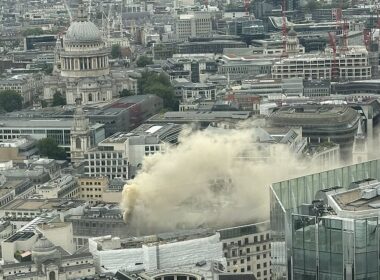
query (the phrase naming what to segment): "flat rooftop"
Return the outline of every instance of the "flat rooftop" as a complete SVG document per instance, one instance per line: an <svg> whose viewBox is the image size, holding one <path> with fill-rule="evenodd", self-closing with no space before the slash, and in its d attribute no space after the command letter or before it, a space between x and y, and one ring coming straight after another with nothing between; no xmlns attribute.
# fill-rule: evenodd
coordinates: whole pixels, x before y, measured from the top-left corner
<svg viewBox="0 0 380 280"><path fill-rule="evenodd" d="M55 199L16 199L8 204L0 208L0 210L11 210L15 211L26 210L32 211L30 210L51 210L55 209L60 210L66 210L77 207L85 203L84 201L78 200Z"/></svg>
<svg viewBox="0 0 380 280"><path fill-rule="evenodd" d="M372 210L376 209L380 210L380 182L375 183L368 186L361 187L350 190L333 195L332 197L342 210L353 211L357 211Z"/></svg>
<svg viewBox="0 0 380 280"><path fill-rule="evenodd" d="M148 122L162 121L169 122L175 122L173 123L182 122L188 122L209 121L216 121L220 120L229 119L243 120L247 119L251 116L251 112L243 111L188 111L178 112L167 112L163 114L158 114L149 119Z"/></svg>
<svg viewBox="0 0 380 280"><path fill-rule="evenodd" d="M0 197L2 197L7 194L14 190L15 189L19 186L28 181L27 179L7 179L7 181L3 184L5 185L0 186Z"/></svg>

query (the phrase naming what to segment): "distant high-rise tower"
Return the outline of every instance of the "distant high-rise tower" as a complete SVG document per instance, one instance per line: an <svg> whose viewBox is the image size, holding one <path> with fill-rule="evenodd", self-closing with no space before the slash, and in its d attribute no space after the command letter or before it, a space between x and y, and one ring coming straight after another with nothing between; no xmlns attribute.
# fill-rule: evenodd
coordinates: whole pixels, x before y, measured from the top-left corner
<svg viewBox="0 0 380 280"><path fill-rule="evenodd" d="M79 100L77 100L77 106L74 115L74 120L70 135L71 149L71 160L73 163L77 163L81 162L84 158L84 153L91 147L90 134L89 123L89 119L86 117L82 107Z"/></svg>

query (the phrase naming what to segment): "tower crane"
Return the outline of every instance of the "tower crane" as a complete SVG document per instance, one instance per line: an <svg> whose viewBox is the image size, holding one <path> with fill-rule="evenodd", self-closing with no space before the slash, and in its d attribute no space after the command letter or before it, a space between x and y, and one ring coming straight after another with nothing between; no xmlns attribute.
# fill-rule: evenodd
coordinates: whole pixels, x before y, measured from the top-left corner
<svg viewBox="0 0 380 280"><path fill-rule="evenodd" d="M333 59L331 65L331 80L337 80L337 74L338 68L337 70L336 52L337 48L336 47L336 35L334 32L330 32L328 33L329 37L329 42L331 49L332 47L333 55Z"/></svg>
<svg viewBox="0 0 380 280"><path fill-rule="evenodd" d="M285 0L282 0L281 10L282 16L282 46L283 50L282 53L282 57L286 57L287 55L286 45L287 43L287 28L286 23L285 8L286 10L285 4Z"/></svg>

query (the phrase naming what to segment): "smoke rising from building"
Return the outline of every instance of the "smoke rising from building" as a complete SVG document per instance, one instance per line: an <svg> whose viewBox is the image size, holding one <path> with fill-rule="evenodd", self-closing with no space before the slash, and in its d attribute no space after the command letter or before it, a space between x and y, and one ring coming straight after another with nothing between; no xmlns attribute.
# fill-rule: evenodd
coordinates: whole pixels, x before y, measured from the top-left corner
<svg viewBox="0 0 380 280"><path fill-rule="evenodd" d="M288 151L285 145L255 144L257 137L248 129L207 129L182 136L178 146L171 148L165 153L147 157L139 174L124 188L121 205L124 212L124 220L141 233L149 233L174 230L180 228L212 227L227 226L248 222L267 219L269 214L269 194L268 187L273 182L298 175L299 163Z"/></svg>

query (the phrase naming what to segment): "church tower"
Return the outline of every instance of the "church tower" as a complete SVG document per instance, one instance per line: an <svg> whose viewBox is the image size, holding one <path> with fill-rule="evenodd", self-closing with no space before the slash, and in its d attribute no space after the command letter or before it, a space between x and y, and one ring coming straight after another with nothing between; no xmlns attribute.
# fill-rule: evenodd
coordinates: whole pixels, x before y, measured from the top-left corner
<svg viewBox="0 0 380 280"><path fill-rule="evenodd" d="M89 120L86 116L79 101L77 99L77 106L74 114L74 118L73 125L71 131L70 137L71 151L71 163L80 163L84 158L84 154L91 146L90 135Z"/></svg>
<svg viewBox="0 0 380 280"><path fill-rule="evenodd" d="M354 139L353 150L352 154L353 156L353 163L359 163L363 162L368 161L368 152L367 141L364 132L363 133L362 123L361 119L360 119L357 132Z"/></svg>

